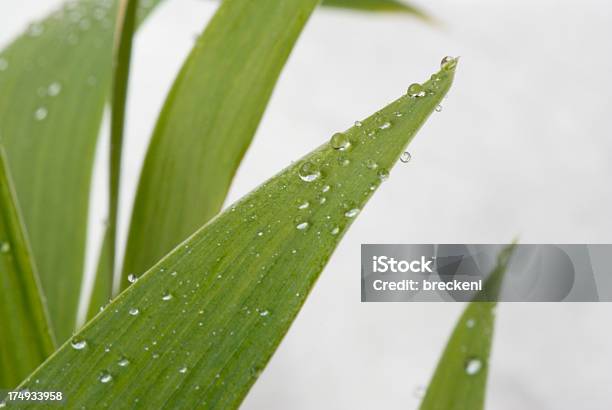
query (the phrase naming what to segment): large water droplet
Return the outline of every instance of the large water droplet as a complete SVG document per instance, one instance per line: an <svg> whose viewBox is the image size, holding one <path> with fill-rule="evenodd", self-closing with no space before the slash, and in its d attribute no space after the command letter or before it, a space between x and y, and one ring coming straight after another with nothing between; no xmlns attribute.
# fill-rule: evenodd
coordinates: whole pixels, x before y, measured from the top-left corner
<svg viewBox="0 0 612 410"><path fill-rule="evenodd" d="M330 140L330 144L334 149L339 150L344 150L348 149L350 145L350 141L347 135L343 133L338 132L333 135Z"/></svg>
<svg viewBox="0 0 612 410"><path fill-rule="evenodd" d="M482 366L482 361L478 358L471 358L466 361L465 366L465 370L466 374L471 375L475 375L481 370Z"/></svg>
<svg viewBox="0 0 612 410"><path fill-rule="evenodd" d="M121 357L117 363L120 367L127 367L130 363L129 359L128 359L125 357Z"/></svg>
<svg viewBox="0 0 612 410"><path fill-rule="evenodd" d="M457 58L449 56L447 56L442 59L441 64L441 68L446 71L450 71L456 67L457 63Z"/></svg>
<svg viewBox="0 0 612 410"><path fill-rule="evenodd" d="M410 153L411 152L405 151L407 152L402 153L400 157L400 161L404 163L408 163L411 159L412 157Z"/></svg>
<svg viewBox="0 0 612 410"><path fill-rule="evenodd" d="M133 307L129 309L129 314L133 316L139 315L140 311L137 307Z"/></svg>
<svg viewBox="0 0 612 410"><path fill-rule="evenodd" d="M305 202L301 202L298 206L298 209L303 210L303 209L307 209L308 208L310 204L309 201L303 201Z"/></svg>
<svg viewBox="0 0 612 410"><path fill-rule="evenodd" d="M311 182L319 178L321 174L319 168L313 163L309 161L305 161L299 168L298 173L301 179L307 182Z"/></svg>
<svg viewBox="0 0 612 410"><path fill-rule="evenodd" d="M172 299L173 297L172 293L166 291L162 296L162 300L164 301L168 301Z"/></svg>
<svg viewBox="0 0 612 410"><path fill-rule="evenodd" d="M113 378L111 374L107 371L102 371L100 374L98 379L100 382L105 384L110 382Z"/></svg>
<svg viewBox="0 0 612 410"><path fill-rule="evenodd" d="M138 277L134 274L129 274L127 278L129 283L135 283L138 279Z"/></svg>
<svg viewBox="0 0 612 410"><path fill-rule="evenodd" d="M410 97L420 97L424 95L424 91L422 85L417 83L413 83L408 87L408 91L407 92Z"/></svg>
<svg viewBox="0 0 612 410"><path fill-rule="evenodd" d="M302 222L298 224L297 223L296 228L299 230L305 230L309 227L309 223L307 222Z"/></svg>
<svg viewBox="0 0 612 410"><path fill-rule="evenodd" d="M48 114L48 110L44 107L40 107L38 108L37 108L34 114L34 116L37 121L41 121L45 119L46 118Z"/></svg>
<svg viewBox="0 0 612 410"><path fill-rule="evenodd" d="M86 340L80 339L73 339L71 342L71 344L72 348L76 350L80 350L84 349L87 345L87 344Z"/></svg>

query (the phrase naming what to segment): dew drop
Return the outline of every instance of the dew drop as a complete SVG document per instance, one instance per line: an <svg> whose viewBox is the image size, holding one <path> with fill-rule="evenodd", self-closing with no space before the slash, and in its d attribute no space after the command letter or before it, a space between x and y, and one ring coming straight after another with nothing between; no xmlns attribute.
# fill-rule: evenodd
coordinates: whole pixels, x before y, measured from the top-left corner
<svg viewBox="0 0 612 410"><path fill-rule="evenodd" d="M40 107L35 111L34 116L37 121L42 121L46 118L48 114L48 110L44 107Z"/></svg>
<svg viewBox="0 0 612 410"><path fill-rule="evenodd" d="M317 166L313 163L309 161L305 161L300 167L298 171L299 176L303 181L307 182L311 182L319 178L321 174Z"/></svg>
<svg viewBox="0 0 612 410"><path fill-rule="evenodd" d="M330 140L330 145L336 150L340 150L342 151L348 149L350 145L350 141L347 135L343 133L339 132L333 135Z"/></svg>
<svg viewBox="0 0 612 410"><path fill-rule="evenodd" d="M378 168L378 164L373 160L371 159L369 159L365 161L365 164L368 169L372 169L373 170Z"/></svg>
<svg viewBox="0 0 612 410"><path fill-rule="evenodd" d="M328 192L331 188L330 185L324 185L322 188L322 192L324 193Z"/></svg>
<svg viewBox="0 0 612 410"><path fill-rule="evenodd" d="M363 123L362 125L362 122L358 121L355 121L354 125L356 126L354 127L362 127Z"/></svg>
<svg viewBox="0 0 612 410"><path fill-rule="evenodd" d="M456 67L457 63L457 58L449 56L445 56L441 61L441 68L446 71L450 71L454 69Z"/></svg>
<svg viewBox="0 0 612 410"><path fill-rule="evenodd" d="M50 84L47 91L48 91L49 96L53 97L59 95L61 91L61 84L58 82L54 82Z"/></svg>
<svg viewBox="0 0 612 410"><path fill-rule="evenodd" d="M71 345L73 349L78 350L83 350L87 345L87 344L86 340L78 339L74 339L71 341Z"/></svg>
<svg viewBox="0 0 612 410"><path fill-rule="evenodd" d="M187 368L188 367L184 366L179 369L179 373L184 374L187 372Z"/></svg>
<svg viewBox="0 0 612 410"><path fill-rule="evenodd" d="M298 209L303 210L303 209L307 209L309 207L310 203L307 201L305 201L303 202L298 205Z"/></svg>
<svg viewBox="0 0 612 410"><path fill-rule="evenodd" d="M358 214L360 210L357 208L353 208L345 212L345 216L349 218L353 218L354 217Z"/></svg>
<svg viewBox="0 0 612 410"><path fill-rule="evenodd" d="M100 382L105 384L110 382L113 378L111 374L107 371L102 371L100 374L98 379Z"/></svg>
<svg viewBox="0 0 612 410"><path fill-rule="evenodd" d="M129 313L130 315L135 316L139 314L140 312L139 308L133 307L129 309Z"/></svg>
<svg viewBox="0 0 612 410"><path fill-rule="evenodd" d="M138 277L134 274L129 274L127 278L129 283L135 283L138 279Z"/></svg>
<svg viewBox="0 0 612 410"><path fill-rule="evenodd" d="M377 174L380 180L383 181L387 180L389 177L389 173L387 169L381 168L378 172Z"/></svg>
<svg viewBox="0 0 612 410"><path fill-rule="evenodd" d="M8 253L11 249L11 247L9 243L7 242L2 242L0 245L0 253Z"/></svg>
<svg viewBox="0 0 612 410"><path fill-rule="evenodd" d="M307 222L301 222L295 227L299 230L305 230L309 227L309 223Z"/></svg>
<svg viewBox="0 0 612 410"><path fill-rule="evenodd" d="M408 91L407 92L410 97L420 97L424 95L424 93L422 85L417 83L413 83L408 87Z"/></svg>
<svg viewBox="0 0 612 410"><path fill-rule="evenodd" d="M405 151L407 152L402 153L400 157L400 161L404 163L409 163L412 157L410 153L411 152Z"/></svg>
<svg viewBox="0 0 612 410"><path fill-rule="evenodd" d="M172 293L168 292L165 292L162 296L162 300L164 301L168 301L172 299L173 297Z"/></svg>
<svg viewBox="0 0 612 410"><path fill-rule="evenodd" d="M391 123L387 121L388 122L385 122L378 127L382 130L383 130L387 129L391 127Z"/></svg>
<svg viewBox="0 0 612 410"><path fill-rule="evenodd" d="M471 358L466 361L464 369L465 369L466 374L471 375L475 375L481 370L482 366L482 362L480 359L476 358Z"/></svg>
<svg viewBox="0 0 612 410"><path fill-rule="evenodd" d="M337 235L339 233L340 229L340 228L336 226L337 227L335 227L331 230L331 234L333 235Z"/></svg>
<svg viewBox="0 0 612 410"><path fill-rule="evenodd" d="M265 311L261 311L259 314L260 316L265 317L269 315L271 313L267 310L263 310Z"/></svg>
<svg viewBox="0 0 612 410"><path fill-rule="evenodd" d="M436 112L440 112L442 111L442 107L441 105L437 105L435 109Z"/></svg>
<svg viewBox="0 0 612 410"><path fill-rule="evenodd" d="M118 366L123 367L127 367L130 363L130 361L125 357L121 357L118 362L117 361Z"/></svg>

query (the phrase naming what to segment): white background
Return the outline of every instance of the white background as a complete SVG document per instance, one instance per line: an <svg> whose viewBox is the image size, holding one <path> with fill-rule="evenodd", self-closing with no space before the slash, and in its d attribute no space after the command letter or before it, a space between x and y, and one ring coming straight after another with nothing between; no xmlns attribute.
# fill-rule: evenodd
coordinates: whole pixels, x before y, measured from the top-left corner
<svg viewBox="0 0 612 410"><path fill-rule="evenodd" d="M426 385L462 305L456 304L360 304L360 243L465 243L508 242L518 235L522 243L612 243L612 54L608 43L612 35L612 5L604 0L452 0L420 1L443 25L434 27L405 16L383 16L319 9L309 22L279 82L256 137L235 180L228 200L232 202L299 156L325 141L334 131L343 129L400 95L412 81L424 80L437 68L442 55L461 55L456 82L440 113L433 116L410 147L414 160L397 166L345 237L282 345L244 403L244 409L408 409L417 407L416 388ZM488 394L488 408L500 410L533 409L609 409L612 405L612 304L505 304L499 307ZM214 11L214 2L187 0L166 1L147 22L137 37L130 95L121 225L125 229L145 147L166 92L195 38ZM34 18L40 18L61 2L57 0L13 0L0 4L0 44L6 44ZM105 207L104 156L100 156L93 190L92 231L88 264L92 266Z"/></svg>

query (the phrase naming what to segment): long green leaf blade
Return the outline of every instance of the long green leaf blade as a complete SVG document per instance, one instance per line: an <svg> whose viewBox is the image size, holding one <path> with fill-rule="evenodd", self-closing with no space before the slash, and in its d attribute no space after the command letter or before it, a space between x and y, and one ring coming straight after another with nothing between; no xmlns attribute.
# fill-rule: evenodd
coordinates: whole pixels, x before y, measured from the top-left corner
<svg viewBox="0 0 612 410"><path fill-rule="evenodd" d="M415 6L396 0L323 0L322 4L326 6L359 10L363 11L386 12L396 12L412 14L425 19L429 19L429 16L420 9Z"/></svg>
<svg viewBox="0 0 612 410"><path fill-rule="evenodd" d="M0 324L0 389L9 389L14 387L50 355L55 348L45 306L32 256L16 201L16 197L6 163L4 150L0 144Z"/></svg>
<svg viewBox="0 0 612 410"><path fill-rule="evenodd" d="M74 408L98 406L157 408L168 406L179 408L234 408L238 406L270 358L294 319L319 275L344 233L416 133L447 92L454 75L454 61L414 93L421 97L403 96L382 110L315 150L268 181L211 221L174 250L119 296L31 376L21 387L32 388L36 379L36 390L51 391L62 388Z"/></svg>
<svg viewBox="0 0 612 410"><path fill-rule="evenodd" d="M483 293L479 295L469 304L460 318L441 357L419 410L480 410L484 409L489 360L493 336L496 302L490 302L496 299L515 245L511 245L502 250L498 257L497 264L486 283Z"/></svg>
<svg viewBox="0 0 612 410"><path fill-rule="evenodd" d="M83 269L89 193L94 154L99 127L110 84L112 43L116 5L115 1L95 0L71 1L42 21L35 23L0 54L0 130L6 149L24 219L39 270L42 284L58 340L65 340L72 332L75 322ZM160 0L153 0L142 15Z"/></svg>
<svg viewBox="0 0 612 410"><path fill-rule="evenodd" d="M219 212L237 168L253 137L281 71L301 31L319 0L287 0L280 2L273 0L225 0L196 44L172 87L159 119L145 160L135 201L124 263L122 287L129 285L127 278L130 274L141 274L194 231Z"/></svg>
<svg viewBox="0 0 612 410"><path fill-rule="evenodd" d="M118 207L123 140L126 105L133 40L137 20L138 0L120 0L115 43L111 106L111 127L109 163L110 174L109 183L109 214L107 238L108 244L103 244L103 255L108 256L107 267L108 280L111 286L108 290L108 299L112 294L112 283L114 272L116 253ZM104 270L104 265L99 268Z"/></svg>

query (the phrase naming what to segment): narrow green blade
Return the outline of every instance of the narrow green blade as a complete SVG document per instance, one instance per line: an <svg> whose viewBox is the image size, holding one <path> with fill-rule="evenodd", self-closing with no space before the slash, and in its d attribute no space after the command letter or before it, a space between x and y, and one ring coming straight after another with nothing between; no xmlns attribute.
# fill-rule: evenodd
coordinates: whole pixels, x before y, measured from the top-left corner
<svg viewBox="0 0 612 410"><path fill-rule="evenodd" d="M420 97L403 96L382 110L312 152L265 183L215 218L175 249L120 295L28 379L21 387L45 391L63 390L73 408L137 406L144 408L237 408L281 341L342 236L421 126L440 102L450 86L454 73L454 60L426 83Z"/></svg>
<svg viewBox="0 0 612 410"><path fill-rule="evenodd" d="M127 275L143 273L174 247L219 212L237 168L253 137L281 71L301 31L319 0L287 0L280 2L273 0L224 0L196 44L173 85L160 116L145 160L135 201L123 269L122 287L128 286Z"/></svg>
<svg viewBox="0 0 612 410"><path fill-rule="evenodd" d="M59 340L64 341L71 333L75 322L83 269L90 181L98 131L110 84L112 40L116 13L116 2L103 0L81 0L70 2L44 20L34 24L0 54L0 130L6 149L24 219L39 270L43 289L48 301L49 311ZM150 1L143 14L159 1Z"/></svg>
<svg viewBox="0 0 612 410"><path fill-rule="evenodd" d="M0 324L0 389L9 389L14 387L50 355L55 349L44 301L39 285L36 271L19 212L13 187L6 163L4 150L0 144Z"/></svg>
<svg viewBox="0 0 612 410"><path fill-rule="evenodd" d="M415 6L396 0L323 0L322 4L326 6L341 8L356 9L354 10L381 12L398 12L412 14L421 18L428 19L430 18L420 9Z"/></svg>
<svg viewBox="0 0 612 410"><path fill-rule="evenodd" d="M514 245L509 245L499 254L496 267L490 276L483 290L487 296L479 296L468 305L458 322L442 355L428 388L420 408L422 410L480 410L484 409L489 360L493 336L496 302L484 301L497 299L502 280L514 249Z"/></svg>
<svg viewBox="0 0 612 410"><path fill-rule="evenodd" d="M120 0L115 43L111 100L111 128L109 162L110 175L109 182L109 213L107 238L103 248L102 254L108 257L108 261L102 261L106 266L106 273L102 272L105 267L101 265L97 273L103 273L109 276L107 280L111 286L108 290L107 299L111 297L116 255L117 227L120 178L125 116L133 38L136 27L138 4L138 0Z"/></svg>

